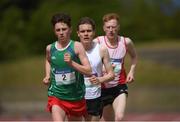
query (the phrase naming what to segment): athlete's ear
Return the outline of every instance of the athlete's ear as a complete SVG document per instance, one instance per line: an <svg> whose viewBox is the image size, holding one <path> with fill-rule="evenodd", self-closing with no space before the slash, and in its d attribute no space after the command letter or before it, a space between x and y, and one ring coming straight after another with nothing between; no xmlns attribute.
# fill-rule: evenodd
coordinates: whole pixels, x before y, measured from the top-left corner
<svg viewBox="0 0 180 122"><path fill-rule="evenodd" d="M118 24L117 26L117 30L119 33L120 29L120 24Z"/></svg>
<svg viewBox="0 0 180 122"><path fill-rule="evenodd" d="M103 31L105 31L106 27L105 29L105 24L103 24Z"/></svg>
<svg viewBox="0 0 180 122"><path fill-rule="evenodd" d="M94 38L96 34L95 31L95 30L92 31L93 35L93 39Z"/></svg>
<svg viewBox="0 0 180 122"><path fill-rule="evenodd" d="M72 33L73 28L71 26L70 29L70 33Z"/></svg>
<svg viewBox="0 0 180 122"><path fill-rule="evenodd" d="M78 37L80 37L79 32L78 30L77 33Z"/></svg>

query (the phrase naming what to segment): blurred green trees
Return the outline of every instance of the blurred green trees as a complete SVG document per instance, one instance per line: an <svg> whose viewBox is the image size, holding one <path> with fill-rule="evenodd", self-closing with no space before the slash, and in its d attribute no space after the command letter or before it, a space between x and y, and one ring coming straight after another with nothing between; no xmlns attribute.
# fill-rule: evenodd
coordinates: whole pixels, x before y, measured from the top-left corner
<svg viewBox="0 0 180 122"><path fill-rule="evenodd" d="M163 39L171 38L175 39L180 38L180 23L179 25L180 17L180 9L176 8L172 13L171 6L173 0L161 0L157 1L153 0L140 0L136 1L132 0L113 0L109 1L101 0L90 0L92 1L84 0L44 0L38 0L34 1L30 0L23 1L25 0L1 0L0 3L0 25L1 29L0 34L0 55L1 55L0 59L1 61L31 54L44 54L46 45L56 40L53 33L52 27L50 22L51 16L55 13L60 12L64 12L68 13L72 16L72 20L73 30L72 38L76 40L78 39L76 33L76 24L80 18L84 16L88 16L94 19L96 23L97 27L97 35L103 34L102 27L102 16L109 12L117 12L120 16L121 29L120 31L121 35L129 36L136 42L146 41L156 39ZM171 12L170 14L167 12ZM163 9L166 8L167 10Z"/></svg>

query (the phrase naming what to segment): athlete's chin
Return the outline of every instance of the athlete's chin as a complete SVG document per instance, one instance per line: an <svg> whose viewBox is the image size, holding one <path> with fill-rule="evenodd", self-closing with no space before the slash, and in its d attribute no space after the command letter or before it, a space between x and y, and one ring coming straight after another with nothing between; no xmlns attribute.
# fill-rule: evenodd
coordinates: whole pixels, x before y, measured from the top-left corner
<svg viewBox="0 0 180 122"><path fill-rule="evenodd" d="M114 35L107 35L108 39L114 39Z"/></svg>
<svg viewBox="0 0 180 122"><path fill-rule="evenodd" d="M85 43L89 43L90 41L90 39L84 39L83 42Z"/></svg>
<svg viewBox="0 0 180 122"><path fill-rule="evenodd" d="M65 42L67 40L65 38L61 38L59 39L61 42Z"/></svg>
<svg viewBox="0 0 180 122"><path fill-rule="evenodd" d="M90 41L85 41L83 42L85 45L89 45L90 43Z"/></svg>

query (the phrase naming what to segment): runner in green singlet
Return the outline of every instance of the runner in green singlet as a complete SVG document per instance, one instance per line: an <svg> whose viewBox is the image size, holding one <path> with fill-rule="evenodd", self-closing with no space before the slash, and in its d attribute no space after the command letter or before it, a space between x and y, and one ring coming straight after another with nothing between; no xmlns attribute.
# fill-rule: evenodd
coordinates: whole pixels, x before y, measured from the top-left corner
<svg viewBox="0 0 180 122"><path fill-rule="evenodd" d="M83 74L88 75L92 74L91 73L91 68L87 57L84 49L81 43L74 41L70 39L71 31L71 19L69 15L62 13L58 13L53 16L51 20L54 30L55 35L56 35L58 40L53 43L48 45L46 49L46 61L45 65L46 75L44 79L43 78L43 83L49 85L48 92L48 102L47 109L51 112L53 121L65 121L65 118L69 118L67 119L71 121L78 120L82 120L82 116L86 114L87 113L86 108L86 103L84 98L85 90L84 79Z"/></svg>

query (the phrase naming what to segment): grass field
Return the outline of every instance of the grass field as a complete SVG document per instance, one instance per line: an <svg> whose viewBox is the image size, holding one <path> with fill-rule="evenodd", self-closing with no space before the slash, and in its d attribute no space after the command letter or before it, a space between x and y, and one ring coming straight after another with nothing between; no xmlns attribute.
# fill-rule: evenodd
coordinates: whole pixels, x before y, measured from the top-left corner
<svg viewBox="0 0 180 122"><path fill-rule="evenodd" d="M169 112L176 113L180 112L180 105L179 107L180 100L180 96L179 92L180 86L180 82L179 78L180 74L180 67L165 63L163 63L168 61L164 61L163 57L167 54L162 52L164 51L177 49L175 53L180 54L178 49L180 49L180 43L176 41L171 42L149 43L140 44L136 45L139 58L138 64L136 72L136 78L135 82L129 85L129 94L126 113L144 113ZM46 93L47 87L42 84L42 80L44 76L44 56L37 56L35 57L31 57L24 59L1 63L0 66L0 93L1 97L0 102L0 115L12 115L10 114L17 115L25 114L28 115L35 113L47 114L44 110L45 108L47 97ZM161 56L162 62L159 62L159 59L157 60L150 57L148 59L148 54L143 53L148 50L152 52L151 56L152 55L157 53L153 51L162 51L158 58ZM169 63L172 60L177 60L178 58L176 55L173 59L169 59ZM129 61L127 56L126 68L129 66Z"/></svg>

